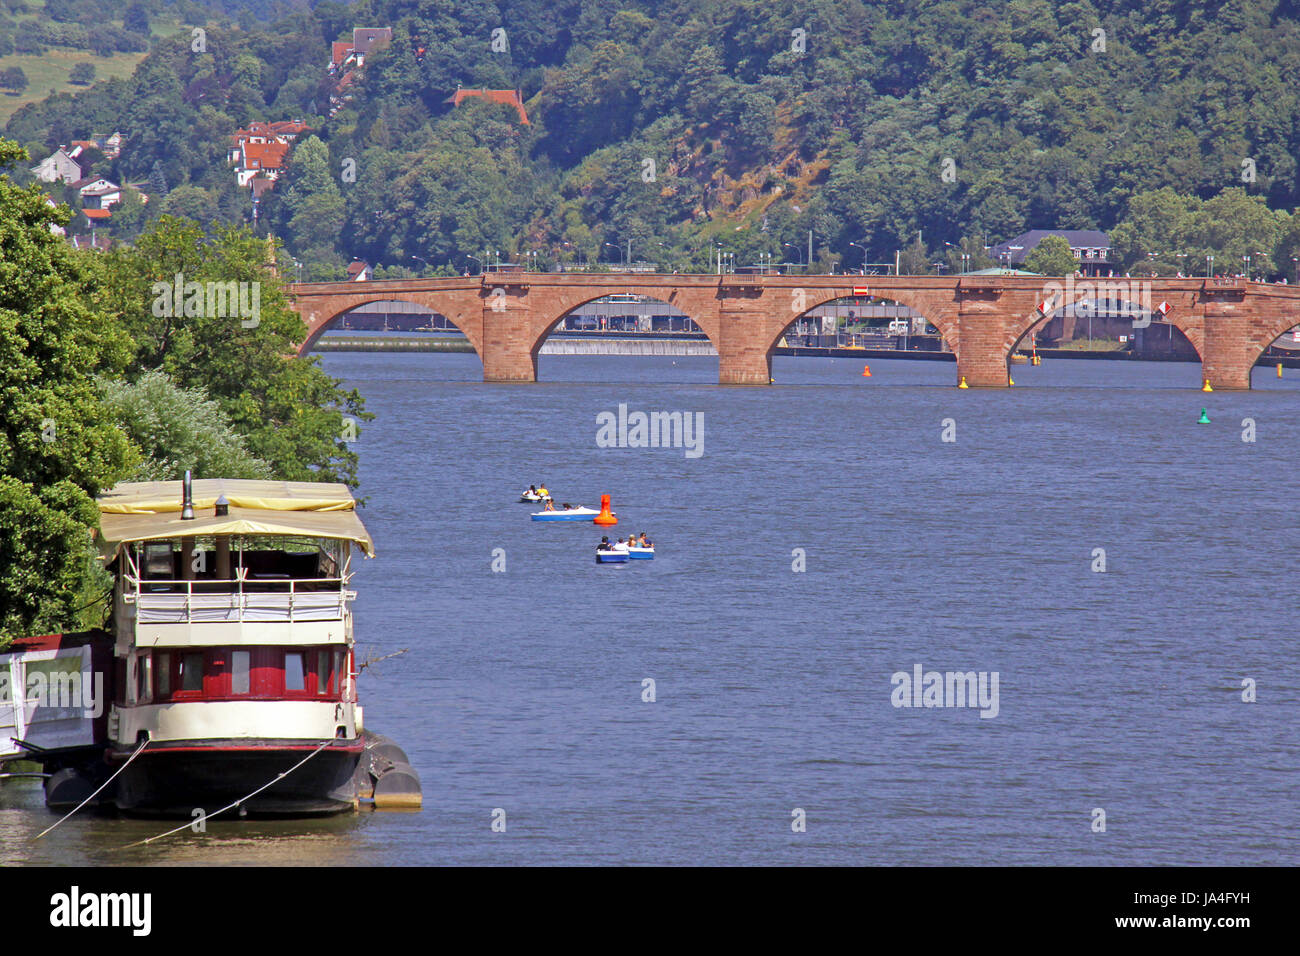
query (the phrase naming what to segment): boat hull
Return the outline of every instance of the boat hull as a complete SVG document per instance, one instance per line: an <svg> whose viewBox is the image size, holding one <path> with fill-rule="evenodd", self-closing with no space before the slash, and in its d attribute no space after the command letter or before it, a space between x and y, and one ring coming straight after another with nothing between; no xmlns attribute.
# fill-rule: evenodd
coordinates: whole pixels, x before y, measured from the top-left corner
<svg viewBox="0 0 1300 956"><path fill-rule="evenodd" d="M306 816L331 814L357 808L358 796L354 775L365 745L362 740L339 740L288 772L316 749L316 744L295 740L243 740L179 741L147 748L115 779L113 802L123 812L142 815L192 817L197 808L211 814L271 783L267 788L240 805L251 816ZM115 750L110 754L109 767L116 770L131 752ZM234 817L239 810L231 810L226 816Z"/></svg>
<svg viewBox="0 0 1300 956"><path fill-rule="evenodd" d="M586 509L582 511L574 511L566 512L562 511L533 513L530 518L534 521L580 521L591 522L600 513L594 510Z"/></svg>
<svg viewBox="0 0 1300 956"><path fill-rule="evenodd" d="M596 557L597 563L606 564L620 564L627 563L630 558L628 552L597 552Z"/></svg>
<svg viewBox="0 0 1300 956"><path fill-rule="evenodd" d="M632 560L653 560L655 553L653 548L645 549L630 549L629 554Z"/></svg>

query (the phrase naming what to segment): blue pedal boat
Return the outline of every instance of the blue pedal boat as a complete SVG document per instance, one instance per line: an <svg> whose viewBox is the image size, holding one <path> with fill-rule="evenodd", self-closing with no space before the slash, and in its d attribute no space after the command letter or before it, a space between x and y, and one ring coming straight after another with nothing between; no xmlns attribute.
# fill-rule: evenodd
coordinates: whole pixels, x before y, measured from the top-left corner
<svg viewBox="0 0 1300 956"><path fill-rule="evenodd" d="M596 551L596 560L598 564L623 564L628 562L630 558L629 552L625 551L609 550L611 551Z"/></svg>
<svg viewBox="0 0 1300 956"><path fill-rule="evenodd" d="M655 555L655 550L653 547L645 548L635 547L637 548L630 548L628 553L631 558L635 560L652 560Z"/></svg>

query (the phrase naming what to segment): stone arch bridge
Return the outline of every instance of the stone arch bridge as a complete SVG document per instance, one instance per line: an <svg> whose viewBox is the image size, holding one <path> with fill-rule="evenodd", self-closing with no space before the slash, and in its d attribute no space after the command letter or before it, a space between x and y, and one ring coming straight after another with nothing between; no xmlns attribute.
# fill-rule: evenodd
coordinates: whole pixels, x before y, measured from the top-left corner
<svg viewBox="0 0 1300 956"><path fill-rule="evenodd" d="M345 312L368 302L410 301L444 316L464 333L481 358L486 382L524 383L537 381L537 354L546 337L572 309L610 294L638 294L663 301L686 313L706 334L719 354L720 384L768 384L771 379L771 356L785 330L811 309L844 296L873 296L910 306L936 327L957 360L954 385L964 378L971 387L1006 387L1010 355L1022 338L1063 307L1079 301L1124 301L1150 312L1153 323L1170 323L1184 334L1202 359L1203 375L1214 388L1248 389L1251 371L1265 348L1300 321L1300 286L1272 285L1237 278L1053 279L1006 276L918 276L586 274L508 272L466 277L291 284L292 303L307 324L308 334L299 351L303 353Z"/></svg>

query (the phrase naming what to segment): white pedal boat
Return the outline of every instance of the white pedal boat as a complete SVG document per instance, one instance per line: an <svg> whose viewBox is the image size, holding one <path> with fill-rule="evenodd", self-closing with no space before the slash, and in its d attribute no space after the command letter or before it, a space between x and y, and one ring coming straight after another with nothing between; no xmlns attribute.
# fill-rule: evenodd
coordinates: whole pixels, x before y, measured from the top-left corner
<svg viewBox="0 0 1300 956"><path fill-rule="evenodd" d="M534 503L543 502L547 500L551 500L551 495L544 496L537 494L531 494L526 492L520 495L519 502L522 503Z"/></svg>
<svg viewBox="0 0 1300 956"><path fill-rule="evenodd" d="M627 563L631 557L629 551L611 550L598 550L596 553L596 560L598 564L620 564Z"/></svg>
<svg viewBox="0 0 1300 956"><path fill-rule="evenodd" d="M544 511L531 514L531 520L536 521L592 521L600 513L598 510L584 507L578 507L565 510Z"/></svg>
<svg viewBox="0 0 1300 956"><path fill-rule="evenodd" d="M650 560L654 558L656 549L652 546L647 548L637 547L629 548L628 554L632 559L643 560Z"/></svg>

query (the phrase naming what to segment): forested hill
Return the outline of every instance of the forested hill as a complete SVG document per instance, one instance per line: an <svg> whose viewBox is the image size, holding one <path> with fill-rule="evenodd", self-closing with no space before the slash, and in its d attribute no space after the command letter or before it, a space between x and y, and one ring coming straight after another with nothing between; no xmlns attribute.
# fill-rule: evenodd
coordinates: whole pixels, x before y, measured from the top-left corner
<svg viewBox="0 0 1300 956"><path fill-rule="evenodd" d="M1300 2L1174 0L988 3L916 0L871 4L847 0L373 0L347 6L327 1L267 24L208 24L206 53L193 53L188 31L160 41L132 78L24 108L6 130L38 156L93 131L122 130L128 147L103 169L118 181L152 181L161 201L114 224L127 233L161 210L246 221L252 203L225 163L228 133L254 120L303 119L319 138L298 141L285 179L267 197L259 227L277 233L313 276L335 275L355 256L389 268L464 268L486 249L514 259L532 251L541 265L626 255L672 268L701 268L717 242L743 262L804 256L811 230L820 266L892 259L900 247L918 270L953 246L978 249L1031 228L1110 228L1128 266L1140 259L1166 270L1181 255L1255 256L1255 269L1290 272L1295 249L1300 139ZM359 27L392 27L392 44L371 54L345 91L352 97L330 118L330 44ZM521 90L529 124L509 106L471 99L454 108L448 101L459 87Z"/></svg>

